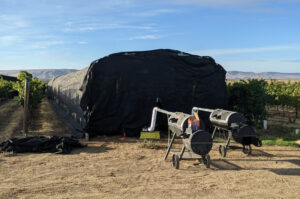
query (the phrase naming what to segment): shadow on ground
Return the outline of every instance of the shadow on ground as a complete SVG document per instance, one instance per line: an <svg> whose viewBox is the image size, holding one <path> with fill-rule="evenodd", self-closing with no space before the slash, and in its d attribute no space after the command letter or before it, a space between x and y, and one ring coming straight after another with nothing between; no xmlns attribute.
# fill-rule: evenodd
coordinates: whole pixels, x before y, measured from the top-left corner
<svg viewBox="0 0 300 199"><path fill-rule="evenodd" d="M279 175L295 175L300 176L300 164L300 160L297 159L293 160L280 160L260 159L233 159L227 160L223 159L221 160L213 160L211 161L211 165L218 170L267 170ZM298 166L299 168L243 168L240 166L236 164L231 162L232 161L253 161L272 162L289 162L294 164Z"/></svg>
<svg viewBox="0 0 300 199"><path fill-rule="evenodd" d="M111 150L113 150L116 148L107 147L106 145L108 144L103 144L100 146L86 145L88 146L80 149L74 149L71 154L89 153L104 153Z"/></svg>

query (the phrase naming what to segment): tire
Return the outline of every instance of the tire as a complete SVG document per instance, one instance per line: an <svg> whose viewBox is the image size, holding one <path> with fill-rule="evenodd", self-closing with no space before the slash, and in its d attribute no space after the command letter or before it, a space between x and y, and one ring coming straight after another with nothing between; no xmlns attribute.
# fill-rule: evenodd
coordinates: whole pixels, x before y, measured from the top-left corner
<svg viewBox="0 0 300 199"><path fill-rule="evenodd" d="M205 157L204 155L203 162L206 168L210 168L210 156L208 153Z"/></svg>
<svg viewBox="0 0 300 199"><path fill-rule="evenodd" d="M243 150L242 148L244 154L249 155L253 154L252 153L252 150L251 145L246 145L248 146L247 148L244 144L243 146Z"/></svg>
<svg viewBox="0 0 300 199"><path fill-rule="evenodd" d="M219 147L219 153L222 157L226 157L227 150L225 146L221 145Z"/></svg>
<svg viewBox="0 0 300 199"><path fill-rule="evenodd" d="M180 156L173 154L172 159L172 164L175 169L179 169L179 157Z"/></svg>

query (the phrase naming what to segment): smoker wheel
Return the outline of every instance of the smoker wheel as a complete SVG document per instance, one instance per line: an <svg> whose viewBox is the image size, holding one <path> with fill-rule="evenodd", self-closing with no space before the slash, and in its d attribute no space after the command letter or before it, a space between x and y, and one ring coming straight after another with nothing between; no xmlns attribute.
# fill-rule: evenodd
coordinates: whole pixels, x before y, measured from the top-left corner
<svg viewBox="0 0 300 199"><path fill-rule="evenodd" d="M219 152L222 157L226 157L227 150L225 146L221 145L219 147Z"/></svg>
<svg viewBox="0 0 300 199"><path fill-rule="evenodd" d="M179 169L179 157L180 156L173 154L172 159L172 164L175 169Z"/></svg>
<svg viewBox="0 0 300 199"><path fill-rule="evenodd" d="M251 145L243 145L243 153L247 155L251 155L252 151Z"/></svg>
<svg viewBox="0 0 300 199"><path fill-rule="evenodd" d="M258 146L256 147L261 147L262 146L262 142L259 138L258 141Z"/></svg>
<svg viewBox="0 0 300 199"><path fill-rule="evenodd" d="M202 157L203 158L203 162L206 168L210 168L210 155L208 154Z"/></svg>

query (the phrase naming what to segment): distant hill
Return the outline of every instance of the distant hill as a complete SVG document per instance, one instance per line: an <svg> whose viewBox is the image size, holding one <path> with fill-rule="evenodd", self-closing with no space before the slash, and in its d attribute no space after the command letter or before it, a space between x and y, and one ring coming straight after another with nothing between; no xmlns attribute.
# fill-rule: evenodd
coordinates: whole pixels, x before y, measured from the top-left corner
<svg viewBox="0 0 300 199"><path fill-rule="evenodd" d="M28 72L32 74L33 76L43 80L49 80L55 77L67 74L71 72L78 71L74 69L35 69L33 70L25 70ZM18 76L20 70L0 70L0 74L10 76L14 76L14 77Z"/></svg>
<svg viewBox="0 0 300 199"><path fill-rule="evenodd" d="M245 79L243 80L252 79L261 79L259 78L266 79L300 79L300 73L287 73L269 72L258 73L250 72L231 71L228 71L226 77L229 80L238 80Z"/></svg>
<svg viewBox="0 0 300 199"><path fill-rule="evenodd" d="M232 71L228 71L226 77L229 80L237 80L246 79L244 80L251 78L251 79L255 78L272 79L300 79L300 73L288 73L268 72L258 73L250 72ZM37 69L35 70L26 70L30 73L34 75L33 76L43 80L49 80L55 77L67 74L71 72L78 71L74 69ZM15 77L19 74L19 70L0 70L0 74L9 76L13 76Z"/></svg>

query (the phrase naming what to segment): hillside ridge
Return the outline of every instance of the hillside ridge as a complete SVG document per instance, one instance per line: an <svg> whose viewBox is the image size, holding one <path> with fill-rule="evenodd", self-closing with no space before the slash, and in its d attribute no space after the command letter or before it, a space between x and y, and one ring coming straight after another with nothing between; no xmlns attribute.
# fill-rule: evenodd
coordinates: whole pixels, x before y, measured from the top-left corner
<svg viewBox="0 0 300 199"><path fill-rule="evenodd" d="M231 80L252 79L256 78L261 79L259 78L268 79L300 79L300 73L290 73L270 72L265 72L257 73L253 72L233 71L227 71L226 78L227 80ZM45 80L49 80L53 78L73 72L78 71L75 69L32 69L28 70L25 71L27 71L32 74L33 74L34 77ZM0 70L0 74L10 76L16 77L19 73L20 70Z"/></svg>

